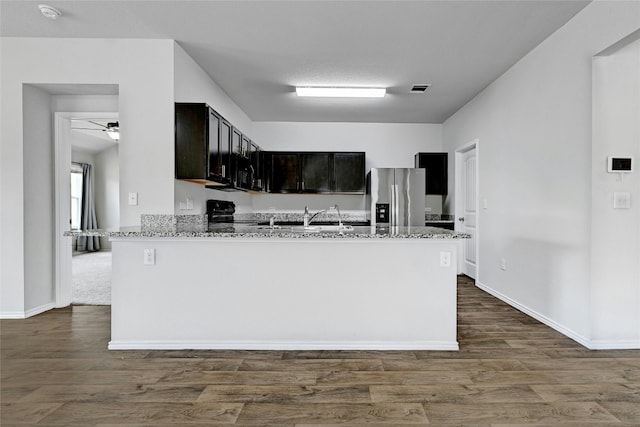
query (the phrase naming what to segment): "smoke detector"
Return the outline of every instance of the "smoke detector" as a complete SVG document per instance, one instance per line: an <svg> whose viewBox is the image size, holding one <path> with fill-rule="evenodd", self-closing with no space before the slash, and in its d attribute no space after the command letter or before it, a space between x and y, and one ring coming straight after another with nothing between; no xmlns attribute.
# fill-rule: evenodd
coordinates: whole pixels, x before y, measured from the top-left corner
<svg viewBox="0 0 640 427"><path fill-rule="evenodd" d="M422 94L426 92L426 90L432 85L430 84L414 84L410 90L410 93L418 94Z"/></svg>
<svg viewBox="0 0 640 427"><path fill-rule="evenodd" d="M39 4L38 7L43 15L44 16L49 19L54 20L55 20L62 15L60 11L53 7L48 5L43 4Z"/></svg>

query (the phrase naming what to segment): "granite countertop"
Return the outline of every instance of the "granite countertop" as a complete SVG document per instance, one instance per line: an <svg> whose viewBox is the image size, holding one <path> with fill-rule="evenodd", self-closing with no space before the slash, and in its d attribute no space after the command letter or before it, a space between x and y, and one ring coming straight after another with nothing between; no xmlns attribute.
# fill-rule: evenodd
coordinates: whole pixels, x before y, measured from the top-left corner
<svg viewBox="0 0 640 427"><path fill-rule="evenodd" d="M326 238L353 239L389 238L396 239L463 239L470 238L470 235L440 228L427 226L405 227L399 227L392 229L367 226L355 226L351 229L342 233L334 232L317 232L295 231L301 228L283 225L275 228L267 226L253 224L233 223L218 223L207 227L199 226L190 226L178 227L172 230L159 228L124 227L117 230L106 230L70 231L65 232L64 236L103 236L115 238L160 237L170 238L174 237L191 238L251 238L262 239L267 238L274 239L283 238L290 239L301 238L322 239Z"/></svg>

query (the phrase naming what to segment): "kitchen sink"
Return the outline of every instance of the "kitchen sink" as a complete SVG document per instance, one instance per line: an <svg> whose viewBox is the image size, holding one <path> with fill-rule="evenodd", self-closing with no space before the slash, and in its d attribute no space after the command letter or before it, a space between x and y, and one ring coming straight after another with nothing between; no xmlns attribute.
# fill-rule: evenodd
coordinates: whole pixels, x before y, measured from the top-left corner
<svg viewBox="0 0 640 427"><path fill-rule="evenodd" d="M291 231L294 232L319 233L320 232L353 232L354 228L350 225L311 225L306 227L302 226L295 226L291 227Z"/></svg>

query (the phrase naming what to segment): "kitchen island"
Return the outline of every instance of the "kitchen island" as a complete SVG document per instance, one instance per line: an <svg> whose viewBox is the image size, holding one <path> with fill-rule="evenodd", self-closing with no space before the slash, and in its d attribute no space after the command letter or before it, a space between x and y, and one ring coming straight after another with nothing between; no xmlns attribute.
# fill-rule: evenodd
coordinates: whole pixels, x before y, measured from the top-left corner
<svg viewBox="0 0 640 427"><path fill-rule="evenodd" d="M467 236L439 228L417 227L390 230L372 227L355 227L341 234L333 232L307 232L291 227L274 228L237 224L221 224L209 231L187 230L122 230L111 232L83 232L111 237L113 258L112 297L112 333L109 349L254 349L287 350L352 349L369 350L457 350L456 327L456 256L459 239ZM152 249L153 264L143 255Z"/></svg>

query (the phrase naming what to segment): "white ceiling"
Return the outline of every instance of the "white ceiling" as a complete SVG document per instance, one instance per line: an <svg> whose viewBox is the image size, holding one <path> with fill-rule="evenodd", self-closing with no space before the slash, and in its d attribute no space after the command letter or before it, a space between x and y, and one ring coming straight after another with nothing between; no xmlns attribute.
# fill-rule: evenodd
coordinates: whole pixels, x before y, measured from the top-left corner
<svg viewBox="0 0 640 427"><path fill-rule="evenodd" d="M105 130L107 123L117 121L117 115L111 115L110 117L72 118L71 121L72 136L71 141L72 149L87 152L92 154L96 154L104 150L114 146L118 143L109 137Z"/></svg>
<svg viewBox="0 0 640 427"><path fill-rule="evenodd" d="M425 123L441 123L589 3L575 0L461 1L364 1L237 1L45 1L61 11L63 16L55 21L44 19L37 7L43 0L1 0L0 5L0 35L30 37L174 38L252 119L258 121L335 121ZM389 88L386 98L339 100L295 97L295 85L326 85L384 86ZM433 84L424 95L408 94L412 84Z"/></svg>

